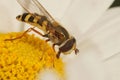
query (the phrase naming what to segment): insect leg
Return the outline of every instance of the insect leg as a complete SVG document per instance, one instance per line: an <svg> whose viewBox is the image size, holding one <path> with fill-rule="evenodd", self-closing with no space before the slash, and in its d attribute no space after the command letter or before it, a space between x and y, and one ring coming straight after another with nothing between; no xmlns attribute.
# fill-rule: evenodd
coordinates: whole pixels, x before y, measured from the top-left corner
<svg viewBox="0 0 120 80"><path fill-rule="evenodd" d="M49 39L48 36L49 33L43 35L43 34L33 28L30 29L32 30L43 37L47 37L48 39L45 41L47 42L51 40Z"/></svg>
<svg viewBox="0 0 120 80"><path fill-rule="evenodd" d="M31 30L44 37L44 35L38 31L33 28L30 28Z"/></svg>
<svg viewBox="0 0 120 80"><path fill-rule="evenodd" d="M37 33L42 36L45 36L43 34L38 31L33 28L35 27L31 28L30 28L25 31L22 35L15 38L9 39L5 39L5 41L10 41L22 38L27 32L33 31Z"/></svg>
<svg viewBox="0 0 120 80"><path fill-rule="evenodd" d="M5 41L10 41L22 38L26 33L31 31L31 28L28 29L20 36L10 39L5 39Z"/></svg>
<svg viewBox="0 0 120 80"><path fill-rule="evenodd" d="M53 44L52 47L55 53L55 45L57 44Z"/></svg>
<svg viewBox="0 0 120 80"><path fill-rule="evenodd" d="M48 39L44 41L46 41L47 42L51 40L49 39Z"/></svg>
<svg viewBox="0 0 120 80"><path fill-rule="evenodd" d="M59 59L61 52L60 50L56 55L57 58Z"/></svg>

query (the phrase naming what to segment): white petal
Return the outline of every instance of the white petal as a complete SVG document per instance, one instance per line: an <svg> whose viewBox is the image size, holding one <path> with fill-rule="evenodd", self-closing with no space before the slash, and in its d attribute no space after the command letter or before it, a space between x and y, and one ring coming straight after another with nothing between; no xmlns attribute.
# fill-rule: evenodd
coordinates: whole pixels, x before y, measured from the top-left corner
<svg viewBox="0 0 120 80"><path fill-rule="evenodd" d="M46 69L47 70L41 71L40 72L40 73L36 79L37 80L62 80L60 78L55 71Z"/></svg>
<svg viewBox="0 0 120 80"><path fill-rule="evenodd" d="M19 27L19 23L16 19L16 17L21 11L22 13L22 8L20 6L17 2L16 0L9 1L5 0L1 0L0 3L0 24L1 28L0 26L0 32L7 32L16 31L20 31L21 27Z"/></svg>
<svg viewBox="0 0 120 80"><path fill-rule="evenodd" d="M114 0L72 0L71 3L65 13L62 19L61 20L61 21L65 26L68 30L69 31L79 40L81 35L83 35L86 31L87 33L87 30L91 28L91 24L92 26L96 21L105 11L111 4L113 1Z"/></svg>
<svg viewBox="0 0 120 80"><path fill-rule="evenodd" d="M102 53L103 57L102 55L103 59L105 59L119 52L120 52L120 26L119 28L120 24L119 22L120 20L120 14L119 16L120 12L120 8L114 8L112 9L107 11L103 16L94 26L94 28L97 30L93 33L92 37L89 37L89 38L92 42L97 47L99 51L99 53Z"/></svg>
<svg viewBox="0 0 120 80"><path fill-rule="evenodd" d="M69 5L72 0L39 0L41 3L51 15L55 18L60 19L63 15L65 11Z"/></svg>
<svg viewBox="0 0 120 80"><path fill-rule="evenodd" d="M104 73L102 64L99 59L99 58L95 53L94 55L95 51L94 53L92 48L91 52L90 50L87 51L86 49L86 52L80 54L79 56L72 60L69 60L69 63L68 61L66 65L67 80L104 80Z"/></svg>
<svg viewBox="0 0 120 80"><path fill-rule="evenodd" d="M105 79L108 80L120 80L120 51L118 54L104 61L105 70L106 72Z"/></svg>
<svg viewBox="0 0 120 80"><path fill-rule="evenodd" d="M105 74L105 80L120 80L120 14L119 16L120 12L120 8L118 7L119 8L114 8L110 10L103 15L105 17L100 19L102 21L100 21L94 26L100 27L102 27L97 29L100 31L96 32L96 35L94 35L93 39L94 44L98 45L99 52L97 53L100 54L101 54L101 58L102 58L104 64L104 68L106 73Z"/></svg>
<svg viewBox="0 0 120 80"><path fill-rule="evenodd" d="M118 80L120 79L119 74L120 76L120 68L119 70L120 64L120 59L119 61L120 55L119 56L120 52L120 21L120 8L115 8L107 11L103 16L94 26L94 27L96 31L90 35L89 36L89 37L85 39L78 45L80 49L80 52L78 56L71 60L70 58L66 63L67 63L66 69L68 80L74 80L72 79L78 80L82 79L83 80Z"/></svg>

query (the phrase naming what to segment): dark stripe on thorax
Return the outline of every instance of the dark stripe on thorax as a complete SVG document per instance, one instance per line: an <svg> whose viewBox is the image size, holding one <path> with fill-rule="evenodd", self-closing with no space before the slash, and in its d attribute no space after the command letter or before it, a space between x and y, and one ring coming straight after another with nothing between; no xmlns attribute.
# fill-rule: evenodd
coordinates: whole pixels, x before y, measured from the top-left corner
<svg viewBox="0 0 120 80"><path fill-rule="evenodd" d="M24 13L22 16L21 20L24 21L25 21L26 16L30 13Z"/></svg>

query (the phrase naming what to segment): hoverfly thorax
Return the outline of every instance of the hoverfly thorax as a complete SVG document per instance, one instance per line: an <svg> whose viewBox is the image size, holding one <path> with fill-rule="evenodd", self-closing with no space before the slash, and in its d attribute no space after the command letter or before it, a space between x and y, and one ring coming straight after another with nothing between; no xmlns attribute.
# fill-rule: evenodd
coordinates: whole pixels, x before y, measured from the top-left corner
<svg viewBox="0 0 120 80"><path fill-rule="evenodd" d="M55 30L54 35L54 37L55 35L58 40L59 41L54 44L60 45L65 41L70 38L70 36L66 29L60 24L59 23L55 21L55 22L52 23L53 26Z"/></svg>

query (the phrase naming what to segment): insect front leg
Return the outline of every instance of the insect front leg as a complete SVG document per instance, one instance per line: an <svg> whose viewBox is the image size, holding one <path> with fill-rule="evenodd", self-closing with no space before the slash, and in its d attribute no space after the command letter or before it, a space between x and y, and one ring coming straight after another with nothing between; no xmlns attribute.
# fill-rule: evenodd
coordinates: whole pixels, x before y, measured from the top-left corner
<svg viewBox="0 0 120 80"><path fill-rule="evenodd" d="M55 45L57 44L53 44L52 47L55 53Z"/></svg>
<svg viewBox="0 0 120 80"><path fill-rule="evenodd" d="M57 46L61 45L58 43L54 43L52 46L52 47L55 53L55 45L59 45ZM57 52L60 53L61 53L61 51Z"/></svg>

